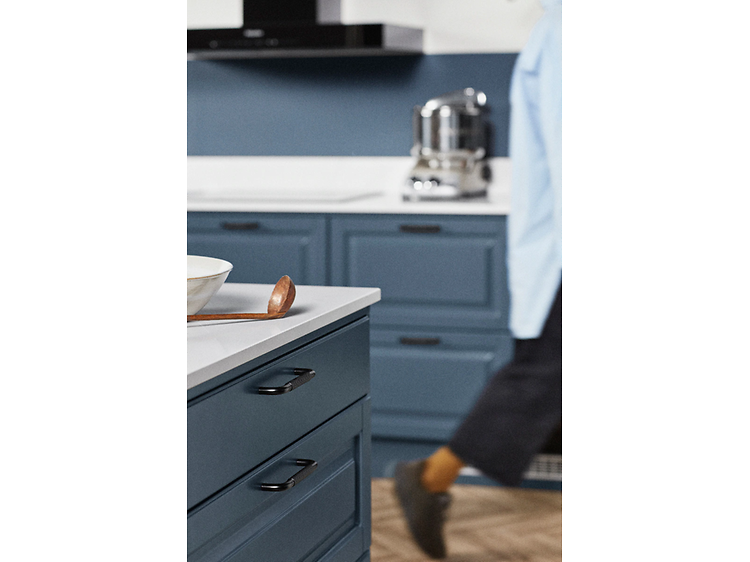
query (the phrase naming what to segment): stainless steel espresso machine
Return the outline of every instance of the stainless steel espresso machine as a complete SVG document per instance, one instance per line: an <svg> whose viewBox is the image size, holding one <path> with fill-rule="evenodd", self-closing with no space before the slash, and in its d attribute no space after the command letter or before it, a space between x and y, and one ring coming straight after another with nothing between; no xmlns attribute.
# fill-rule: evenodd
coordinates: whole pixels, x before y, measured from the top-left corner
<svg viewBox="0 0 750 562"><path fill-rule="evenodd" d="M490 179L490 169L486 160L488 131L486 98L485 93L469 88L444 94L430 100L423 106L415 106L413 116L414 143L410 154L418 159L410 173L403 191L403 200L425 200L456 199L485 196Z"/></svg>

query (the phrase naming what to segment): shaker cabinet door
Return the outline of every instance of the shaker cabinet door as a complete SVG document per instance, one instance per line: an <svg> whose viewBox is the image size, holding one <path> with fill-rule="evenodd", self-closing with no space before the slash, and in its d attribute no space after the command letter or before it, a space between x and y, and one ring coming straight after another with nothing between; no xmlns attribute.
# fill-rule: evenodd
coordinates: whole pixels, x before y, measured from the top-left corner
<svg viewBox="0 0 750 562"><path fill-rule="evenodd" d="M416 440L444 441L449 439L481 393L489 378L511 359L513 346L511 336L498 334L458 333L452 331L377 329L373 328L371 335L372 436Z"/></svg>
<svg viewBox="0 0 750 562"><path fill-rule="evenodd" d="M289 275L297 285L326 285L327 246L326 241L326 219L322 216L289 214L190 212L188 216L187 253L225 259L233 264L233 269L226 281L234 283L263 283L274 284L284 275Z"/></svg>
<svg viewBox="0 0 750 562"><path fill-rule="evenodd" d="M381 301L371 309L372 324L417 325L432 327L507 329L508 294L506 281L505 236L505 216L464 217L419 215L389 216L350 216L331 217L331 285L377 287L381 288Z"/></svg>
<svg viewBox="0 0 750 562"><path fill-rule="evenodd" d="M370 545L370 471L368 454L370 439L368 419L369 399L364 398L332 418L239 479L220 493L188 512L188 562L214 562L227 559L233 562L306 562L321 560L327 553L344 552L346 561L358 560Z"/></svg>

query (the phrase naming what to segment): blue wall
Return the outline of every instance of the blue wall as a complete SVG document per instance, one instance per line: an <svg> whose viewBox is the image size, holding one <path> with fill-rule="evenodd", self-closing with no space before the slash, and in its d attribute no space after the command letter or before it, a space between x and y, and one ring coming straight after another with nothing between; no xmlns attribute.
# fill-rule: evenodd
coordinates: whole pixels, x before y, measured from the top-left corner
<svg viewBox="0 0 750 562"><path fill-rule="evenodd" d="M412 113L414 105L421 105L431 98L449 91L469 87L484 91L487 95L493 132L490 147L490 156L507 156L509 109L508 96L511 74L517 54L464 54L442 55L272 59L257 59L230 61L191 61L187 63L188 155L313 156L408 156L412 141Z"/></svg>

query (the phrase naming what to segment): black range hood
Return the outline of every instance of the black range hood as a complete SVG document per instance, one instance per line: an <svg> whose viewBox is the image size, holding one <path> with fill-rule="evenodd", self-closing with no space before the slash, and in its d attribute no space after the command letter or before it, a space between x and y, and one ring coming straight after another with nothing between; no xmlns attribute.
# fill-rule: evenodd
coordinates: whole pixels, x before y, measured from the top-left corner
<svg viewBox="0 0 750 562"><path fill-rule="evenodd" d="M243 24L242 28L218 29L187 29L188 59L216 59L273 57L401 55L416 55L422 53L422 30L414 28L384 24L340 24L340 0L243 0Z"/></svg>

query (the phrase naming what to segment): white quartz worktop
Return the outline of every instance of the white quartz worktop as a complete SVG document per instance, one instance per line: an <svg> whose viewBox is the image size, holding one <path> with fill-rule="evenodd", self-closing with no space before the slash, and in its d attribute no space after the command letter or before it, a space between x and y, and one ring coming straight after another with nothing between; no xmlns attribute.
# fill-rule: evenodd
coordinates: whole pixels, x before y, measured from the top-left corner
<svg viewBox="0 0 750 562"><path fill-rule="evenodd" d="M199 321L187 323L187 389L192 388L208 380L373 304L380 300L380 288L306 286L296 286L296 298L290 310L285 317L273 320L247 320ZM198 314L244 312L265 312L274 285L226 283Z"/></svg>
<svg viewBox="0 0 750 562"><path fill-rule="evenodd" d="M489 162L492 172L492 180L486 197L451 201L403 201L402 190L415 159L411 157L259 157L234 156L192 156L187 158L187 211L325 213L505 215L510 212L510 158L491 158Z"/></svg>

